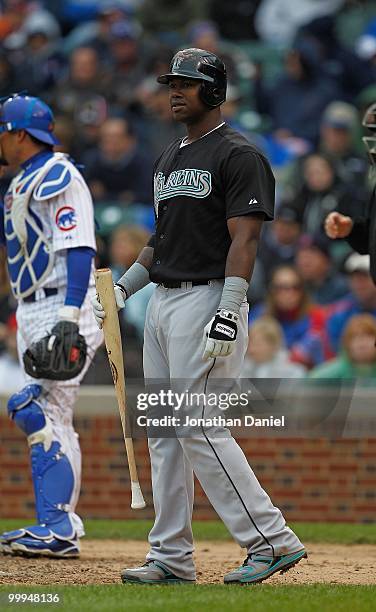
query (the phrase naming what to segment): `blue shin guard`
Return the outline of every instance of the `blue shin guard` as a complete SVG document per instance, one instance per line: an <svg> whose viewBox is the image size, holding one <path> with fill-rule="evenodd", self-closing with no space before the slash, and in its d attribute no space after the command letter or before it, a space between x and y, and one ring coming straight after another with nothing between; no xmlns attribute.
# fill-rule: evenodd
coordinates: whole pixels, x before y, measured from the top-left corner
<svg viewBox="0 0 376 612"><path fill-rule="evenodd" d="M39 399L43 388L36 384L31 384L12 396L8 403L8 411L10 416L27 435L30 448L32 473L36 506L38 525L4 533L0 538L0 547L4 552L28 555L44 555L60 557L68 557L79 556L79 545L76 531L69 514L73 509L69 506L74 487L74 475L69 459L62 451L60 442L53 440L53 434L51 422L44 414Z"/></svg>

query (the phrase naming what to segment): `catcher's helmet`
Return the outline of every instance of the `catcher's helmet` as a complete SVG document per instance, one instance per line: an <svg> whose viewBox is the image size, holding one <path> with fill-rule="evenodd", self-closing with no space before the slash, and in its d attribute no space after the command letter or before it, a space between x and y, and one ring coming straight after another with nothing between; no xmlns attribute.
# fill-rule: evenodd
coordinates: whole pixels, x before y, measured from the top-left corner
<svg viewBox="0 0 376 612"><path fill-rule="evenodd" d="M24 130L41 142L52 145L59 144L59 141L53 133L54 121L53 113L48 105L38 98L20 94L15 94L2 101L0 108L0 133L8 131Z"/></svg>
<svg viewBox="0 0 376 612"><path fill-rule="evenodd" d="M370 131L372 135L370 136L363 137L363 141L367 149L371 164L376 166L376 102L369 106L365 112L362 122L362 125Z"/></svg>
<svg viewBox="0 0 376 612"><path fill-rule="evenodd" d="M227 82L226 69L224 63L214 54L204 50L195 48L190 48L179 51L173 58L170 65L170 72L159 76L157 80L159 83L166 84L174 77L185 77L202 81L202 83L199 94L202 101L207 107L214 108L221 105L226 100L226 90Z"/></svg>

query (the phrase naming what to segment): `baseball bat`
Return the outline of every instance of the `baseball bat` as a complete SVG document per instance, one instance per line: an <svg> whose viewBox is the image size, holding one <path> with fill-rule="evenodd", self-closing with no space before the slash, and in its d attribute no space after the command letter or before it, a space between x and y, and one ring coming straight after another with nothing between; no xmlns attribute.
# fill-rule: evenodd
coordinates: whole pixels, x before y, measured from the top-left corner
<svg viewBox="0 0 376 612"><path fill-rule="evenodd" d="M105 343L115 389L123 432L131 480L131 493L132 497L131 504L131 509L140 509L146 506L141 489L138 477L135 459L133 441L129 434L128 420L126 402L125 381L124 364L119 320L113 284L112 273L108 268L96 270L95 275L96 287L100 302L103 307L106 314L103 324Z"/></svg>

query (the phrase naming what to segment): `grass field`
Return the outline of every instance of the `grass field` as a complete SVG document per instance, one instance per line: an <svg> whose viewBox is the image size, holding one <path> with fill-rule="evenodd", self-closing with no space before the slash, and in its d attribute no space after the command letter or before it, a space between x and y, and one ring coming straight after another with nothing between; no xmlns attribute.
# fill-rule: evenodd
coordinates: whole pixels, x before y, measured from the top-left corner
<svg viewBox="0 0 376 612"><path fill-rule="evenodd" d="M58 612L116 612L121 611L170 612L215 612L223 611L240 612L244 611L257 612L367 612L376 609L376 586L368 585L306 584L271 585L267 583L250 587L227 586L222 584L212 584L188 586L143 586L115 584L111 585L25 586L20 584L0 586L0 610L30 608L24 604L8 604L7 599L10 593L59 593L60 604L30 604L33 610L54 609ZM359 544L376 545L376 525L365 525L314 523L298 523L291 525L304 542L309 542L354 545ZM151 525L149 521L89 521L85 522L88 539L144 540ZM194 532L197 540L225 541L231 538L220 521L194 522ZM19 526L23 521L0 520L0 531Z"/></svg>
<svg viewBox="0 0 376 612"><path fill-rule="evenodd" d="M301 522L288 524L294 530L302 541L309 542L321 542L337 544L376 544L376 524L330 523L307 523ZM128 521L114 520L108 521L107 520L85 520L86 537L92 539L122 539L145 540L152 525L152 521L142 520L134 520ZM226 541L232 539L224 524L220 521L193 521L193 528L195 539L200 540ZM7 530L15 529L23 525L33 524L33 518L27 519L0 519L0 533Z"/></svg>
<svg viewBox="0 0 376 612"><path fill-rule="evenodd" d="M60 604L32 604L25 609L40 610L50 609L59 612L77 611L82 612L116 612L123 611L154 612L158 611L171 612L218 612L222 610L237 612L369 612L375 610L376 586L338 586L332 585L286 586L276 587L265 584L251 587L240 587L220 585L139 587L122 585L51 587L0 587L0 609L22 609L23 605L6 604L7 593L59 593Z"/></svg>

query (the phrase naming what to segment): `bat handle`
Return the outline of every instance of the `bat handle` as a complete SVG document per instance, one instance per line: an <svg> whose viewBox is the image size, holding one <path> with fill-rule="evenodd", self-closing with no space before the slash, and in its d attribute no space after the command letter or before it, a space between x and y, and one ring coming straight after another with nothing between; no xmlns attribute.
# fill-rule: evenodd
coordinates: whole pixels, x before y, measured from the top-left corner
<svg viewBox="0 0 376 612"><path fill-rule="evenodd" d="M131 493L132 497L131 502L131 508L134 509L141 509L146 507L146 505L142 492L140 485L138 481L131 481Z"/></svg>
<svg viewBox="0 0 376 612"><path fill-rule="evenodd" d="M138 477L137 470L134 453L133 441L130 437L125 437L125 442L128 460L128 462L131 480L131 509L141 509L147 506L143 496ZM123 424L124 430L124 436L125 434L125 420Z"/></svg>

